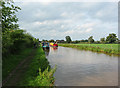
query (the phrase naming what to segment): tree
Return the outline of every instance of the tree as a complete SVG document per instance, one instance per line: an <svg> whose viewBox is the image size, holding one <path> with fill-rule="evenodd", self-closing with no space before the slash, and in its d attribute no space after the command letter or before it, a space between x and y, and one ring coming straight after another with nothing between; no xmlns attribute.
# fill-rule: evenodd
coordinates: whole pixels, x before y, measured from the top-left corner
<svg viewBox="0 0 120 88"><path fill-rule="evenodd" d="M12 34L17 35L15 33L19 31L13 31L13 30L18 28L19 26L17 23L18 19L15 14L17 13L20 8L21 7L15 6L14 6L13 2L9 1L5 1L4 3L4 1L0 1L0 6L1 4L0 8L0 12L2 12L2 19L0 19L2 23L2 51L3 49L2 53L5 53L6 51L6 53L11 51L12 46L13 47L16 40L14 38L13 40L11 36Z"/></svg>
<svg viewBox="0 0 120 88"><path fill-rule="evenodd" d="M75 40L75 43L79 43L80 41L79 40Z"/></svg>
<svg viewBox="0 0 120 88"><path fill-rule="evenodd" d="M54 40L52 39L50 40L48 41L50 42L54 42Z"/></svg>
<svg viewBox="0 0 120 88"><path fill-rule="evenodd" d="M17 6L15 6L14 7L13 2L9 1L5 1L7 2L0 1L2 9L2 31L3 33L8 30L18 29L19 25L17 23L18 19L15 14L17 14L15 13L19 11L17 10L21 10L21 8Z"/></svg>
<svg viewBox="0 0 120 88"><path fill-rule="evenodd" d="M88 39L89 44L90 43L93 43L94 41L93 36L90 36Z"/></svg>
<svg viewBox="0 0 120 88"><path fill-rule="evenodd" d="M115 42L117 44L119 44L120 42L120 40L117 38Z"/></svg>
<svg viewBox="0 0 120 88"><path fill-rule="evenodd" d="M95 41L96 44L99 44L101 42L99 41Z"/></svg>
<svg viewBox="0 0 120 88"><path fill-rule="evenodd" d="M101 43L105 43L105 38L101 38L100 41Z"/></svg>
<svg viewBox="0 0 120 88"><path fill-rule="evenodd" d="M45 42L44 38L42 41L43 42Z"/></svg>
<svg viewBox="0 0 120 88"><path fill-rule="evenodd" d="M66 37L66 42L69 43L72 41L70 37L71 36L66 36L65 39Z"/></svg>
<svg viewBox="0 0 120 88"><path fill-rule="evenodd" d="M7 1L3 2L5 1L0 1L0 5L1 5L0 9L0 13L2 10L2 19L0 19L2 22L2 55L4 56L8 56L6 55L15 53L19 52L22 49L29 47L33 47L34 40L35 42L35 43L39 43L38 42L37 38L36 41L34 39L30 34L25 33L25 31L21 29L19 29L19 25L17 24L18 18L16 16L16 11L17 13L19 9L20 11L20 7L16 6L14 6L13 2L5 0Z"/></svg>
<svg viewBox="0 0 120 88"><path fill-rule="evenodd" d="M109 43L115 43L117 41L117 37L116 34L112 33L111 34L110 33L108 37L107 35L106 41Z"/></svg>
<svg viewBox="0 0 120 88"><path fill-rule="evenodd" d="M80 42L88 42L87 38L86 40L80 40Z"/></svg>

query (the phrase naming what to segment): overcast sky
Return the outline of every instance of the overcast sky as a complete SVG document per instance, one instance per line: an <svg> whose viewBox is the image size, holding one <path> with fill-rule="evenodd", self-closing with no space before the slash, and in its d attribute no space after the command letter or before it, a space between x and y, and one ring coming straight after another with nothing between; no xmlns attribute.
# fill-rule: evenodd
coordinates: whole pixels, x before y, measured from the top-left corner
<svg viewBox="0 0 120 88"><path fill-rule="evenodd" d="M16 5L20 6L22 10L18 12L17 17L19 18L19 22L20 28L24 29L35 37L41 39L39 40L45 39L49 40L52 39L56 39L54 40L61 39L65 39L65 36L69 35L70 37L71 35L72 40L76 40L87 39L91 36L93 36L95 40L99 40L101 37L105 37L109 35L109 33L114 33L118 34L118 3L116 2L45 2L16 2Z"/></svg>

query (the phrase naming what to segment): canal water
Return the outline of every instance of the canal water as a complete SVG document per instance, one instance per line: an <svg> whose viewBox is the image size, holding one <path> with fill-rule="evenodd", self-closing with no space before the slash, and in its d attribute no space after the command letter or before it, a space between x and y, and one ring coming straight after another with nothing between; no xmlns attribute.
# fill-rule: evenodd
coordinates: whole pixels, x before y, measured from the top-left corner
<svg viewBox="0 0 120 88"><path fill-rule="evenodd" d="M106 54L92 52L90 51L79 50L71 48L62 47L54 48L50 47L50 50L48 51L46 51L46 56L49 61L51 66L54 67L56 65L57 65L57 69L54 75L55 79L55 85L58 86L117 86L118 84L118 57L106 55Z"/></svg>

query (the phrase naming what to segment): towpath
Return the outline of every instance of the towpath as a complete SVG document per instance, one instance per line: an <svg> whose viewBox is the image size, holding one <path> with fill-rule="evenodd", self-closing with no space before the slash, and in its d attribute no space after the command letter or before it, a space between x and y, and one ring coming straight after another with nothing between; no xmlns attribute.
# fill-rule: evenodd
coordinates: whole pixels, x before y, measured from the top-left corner
<svg viewBox="0 0 120 88"><path fill-rule="evenodd" d="M24 74L27 70L28 67L31 62L31 61L34 57L36 49L33 49L31 53L30 52L29 56L19 63L15 69L11 72L5 80L3 80L2 85L3 86L17 86L17 85L21 80L23 78Z"/></svg>

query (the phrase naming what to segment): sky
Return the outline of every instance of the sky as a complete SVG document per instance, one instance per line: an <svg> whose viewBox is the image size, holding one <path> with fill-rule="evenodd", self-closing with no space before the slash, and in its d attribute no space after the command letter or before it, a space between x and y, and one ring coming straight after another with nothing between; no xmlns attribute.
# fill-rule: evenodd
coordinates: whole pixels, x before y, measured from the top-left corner
<svg viewBox="0 0 120 88"><path fill-rule="evenodd" d="M20 6L22 10L17 13L17 17L19 18L18 24L19 22L20 28L21 28L25 30L29 33L34 37L39 38L40 40L44 39L47 40L54 39L54 40L61 39L59 40L64 39L65 41L65 36L70 36L72 40L77 40L88 39L91 35L96 40L100 40L100 38L105 37L109 35L109 33L114 33L118 35L118 3L116 2L31 2L33 1L25 2L19 1L21 2L15 2L16 5Z"/></svg>

